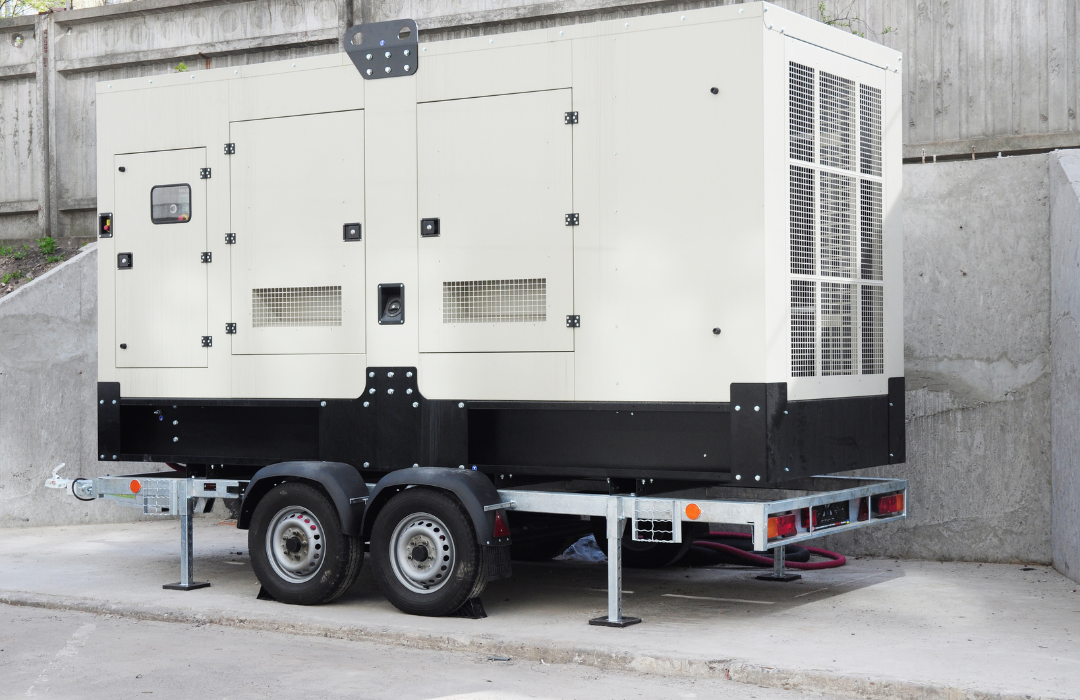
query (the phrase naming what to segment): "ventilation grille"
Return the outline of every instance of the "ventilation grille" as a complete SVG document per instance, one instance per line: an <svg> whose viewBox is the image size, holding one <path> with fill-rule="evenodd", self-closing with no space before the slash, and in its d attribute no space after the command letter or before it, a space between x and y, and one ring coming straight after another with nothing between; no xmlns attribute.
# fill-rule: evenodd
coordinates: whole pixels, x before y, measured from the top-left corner
<svg viewBox="0 0 1080 700"><path fill-rule="evenodd" d="M341 301L341 286L323 286L319 287L267 288L252 289L252 327L297 327L320 326L340 326L342 322Z"/></svg>
<svg viewBox="0 0 1080 700"><path fill-rule="evenodd" d="M813 162L814 126L814 69L792 62L789 65L789 129L790 141L789 152L792 159Z"/></svg>
<svg viewBox="0 0 1080 700"><path fill-rule="evenodd" d="M533 279L443 282L443 323L491 323L546 322L546 278Z"/></svg>
<svg viewBox="0 0 1080 700"><path fill-rule="evenodd" d="M792 377L835 376L884 373L884 346L882 130L882 90L799 63L789 62L789 149L790 337Z"/></svg>

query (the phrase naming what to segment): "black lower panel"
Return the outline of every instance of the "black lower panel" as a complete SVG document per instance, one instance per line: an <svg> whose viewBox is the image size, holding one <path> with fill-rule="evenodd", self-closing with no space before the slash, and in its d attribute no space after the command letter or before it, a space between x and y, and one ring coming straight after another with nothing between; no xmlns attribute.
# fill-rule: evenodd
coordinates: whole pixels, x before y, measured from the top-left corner
<svg viewBox="0 0 1080 700"><path fill-rule="evenodd" d="M889 464L889 408L886 396L820 400L787 403L775 426L769 426L768 440L769 481L778 482L793 478L826 474Z"/></svg>

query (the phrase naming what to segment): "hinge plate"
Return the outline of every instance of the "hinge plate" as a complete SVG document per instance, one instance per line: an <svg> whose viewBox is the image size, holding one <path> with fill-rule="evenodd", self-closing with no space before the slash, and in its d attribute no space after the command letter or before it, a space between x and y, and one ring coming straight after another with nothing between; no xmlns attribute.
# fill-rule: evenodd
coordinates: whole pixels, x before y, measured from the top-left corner
<svg viewBox="0 0 1080 700"><path fill-rule="evenodd" d="M207 167L208 168L201 168L199 172L200 179L211 179L211 168Z"/></svg>
<svg viewBox="0 0 1080 700"><path fill-rule="evenodd" d="M200 255L200 261L203 263L212 263L212 252L202 252Z"/></svg>
<svg viewBox="0 0 1080 700"><path fill-rule="evenodd" d="M578 124L579 120L579 113L575 111L564 112L564 123L568 125L573 125Z"/></svg>
<svg viewBox="0 0 1080 700"><path fill-rule="evenodd" d="M571 328L576 328L580 327L580 315L566 315L566 327Z"/></svg>
<svg viewBox="0 0 1080 700"><path fill-rule="evenodd" d="M344 38L345 50L363 78L367 80L408 76L416 73L418 69L418 29L414 20L407 19L370 23L355 26L346 31Z"/></svg>
<svg viewBox="0 0 1080 700"><path fill-rule="evenodd" d="M236 233L225 233L225 244L236 244Z"/></svg>
<svg viewBox="0 0 1080 700"><path fill-rule="evenodd" d="M226 143L224 146L224 155L231 155L235 154L235 143Z"/></svg>
<svg viewBox="0 0 1080 700"><path fill-rule="evenodd" d="M231 322L225 324L225 330L226 334L236 334L236 323Z"/></svg>
<svg viewBox="0 0 1080 700"><path fill-rule="evenodd" d="M565 226L575 226L579 225L579 213L570 213L565 215Z"/></svg>
<svg viewBox="0 0 1080 700"><path fill-rule="evenodd" d="M212 336L201 336L201 346L205 348L212 347Z"/></svg>

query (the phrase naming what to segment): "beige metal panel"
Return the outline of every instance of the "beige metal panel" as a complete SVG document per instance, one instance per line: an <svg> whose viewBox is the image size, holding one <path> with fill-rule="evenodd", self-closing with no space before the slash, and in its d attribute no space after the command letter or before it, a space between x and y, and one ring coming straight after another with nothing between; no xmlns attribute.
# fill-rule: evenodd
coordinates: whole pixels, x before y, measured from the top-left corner
<svg viewBox="0 0 1080 700"><path fill-rule="evenodd" d="M115 287L116 257L112 238L98 238L97 262L98 370L98 381L103 382L117 381L115 330ZM113 158L107 155L116 152L112 147L114 132L109 117L114 96L98 92L97 96L96 141L101 155L96 160L98 213L114 211L113 182Z"/></svg>
<svg viewBox="0 0 1080 700"><path fill-rule="evenodd" d="M250 67L245 67L245 77L234 82L230 94L231 105L230 120L237 121L339 111L363 109L364 81L350 61L349 65L334 65L316 70L295 70L287 72L268 72L265 67L278 64L260 64L261 72L248 78L246 72Z"/></svg>
<svg viewBox="0 0 1080 700"><path fill-rule="evenodd" d="M118 251L112 262L116 265L120 254L131 253L132 269L118 270L115 277L116 299L116 363L118 367L206 367L208 350L201 345L201 337L207 334L207 266L199 258L206 249L207 217L206 181L200 178L200 171L206 164L205 148L122 155L114 157L114 246ZM184 184L190 191L190 220L168 224L154 224L151 219L151 193L154 186Z"/></svg>
<svg viewBox="0 0 1080 700"><path fill-rule="evenodd" d="M355 399L363 393L366 382L366 357L361 354L337 354L333 355L238 355L233 358L232 395L236 397L264 398Z"/></svg>
<svg viewBox="0 0 1080 700"><path fill-rule="evenodd" d="M598 122L601 131L581 151L598 150L599 188L601 203L599 230L579 239L579 247L588 263L577 276L600 275L605 287L596 297L575 299L582 326L576 332L577 400L644 400L727 401L730 383L764 381L764 263L762 159L763 116L760 18L708 23L682 23L675 17L675 26L574 42L598 54L591 70L598 76L599 104L579 115L581 135ZM714 326L724 329L720 337L711 333Z"/></svg>
<svg viewBox="0 0 1080 700"><path fill-rule="evenodd" d="M237 333L231 336L233 354L363 353L365 346L365 241L343 241L342 230L345 223L364 223L364 112L350 111L232 123L230 132L237 151L232 157L232 224L237 243L228 247L231 255L233 320L237 323Z"/></svg>
<svg viewBox="0 0 1080 700"><path fill-rule="evenodd" d="M761 10L762 22L766 30L775 32L855 59L882 68L888 65L890 69L897 66L900 52L893 48L863 38L850 32L830 26L811 18L768 3L762 3L755 6ZM748 13L753 6L747 5Z"/></svg>
<svg viewBox="0 0 1080 700"><path fill-rule="evenodd" d="M572 187L573 127L566 124L564 115L573 108L570 89L420 104L417 108L419 216L440 218L441 236L419 239L420 352L573 351L573 330L566 327L566 316L573 313L573 226L566 226L565 215L574 212Z"/></svg>
<svg viewBox="0 0 1080 700"><path fill-rule="evenodd" d="M571 352L546 352L538 353L421 353L417 376L420 393L427 399L562 401L575 400L574 383L575 354Z"/></svg>
<svg viewBox="0 0 1080 700"><path fill-rule="evenodd" d="M376 366L416 366L418 361L417 246L419 234L419 220L417 212L416 83L415 76L369 81L365 88L365 143L367 222L366 244L368 260L367 288L368 312L367 355L369 364ZM404 324L378 325L378 288L379 283L404 284Z"/></svg>
<svg viewBox="0 0 1080 700"><path fill-rule="evenodd" d="M764 139L762 153L764 169L765 206L763 212L763 228L766 246L765 271L765 382L787 382L791 374L790 319L788 182L789 177L788 140L788 66L785 54L785 36L777 32L763 28L763 103Z"/></svg>
<svg viewBox="0 0 1080 700"><path fill-rule="evenodd" d="M885 72L885 85L882 109L883 137L883 173L885 180L883 191L884 222L883 237L885 352L885 377L905 376L904 350L903 205L902 186L903 174L902 159L904 122L902 116L903 86L902 70L897 72L889 71Z"/></svg>
<svg viewBox="0 0 1080 700"><path fill-rule="evenodd" d="M469 50L460 42L447 42L450 46L437 53L427 51L427 47L421 47L421 69L416 73L418 102L496 95L520 92L570 88L572 79L571 60L571 46L569 40L504 47L487 46L482 50Z"/></svg>
<svg viewBox="0 0 1080 700"><path fill-rule="evenodd" d="M340 58L344 53L329 54L251 64L232 69L219 69L223 73L233 73L237 70L240 77L244 79L253 77L285 73L307 73L335 67L342 65Z"/></svg>

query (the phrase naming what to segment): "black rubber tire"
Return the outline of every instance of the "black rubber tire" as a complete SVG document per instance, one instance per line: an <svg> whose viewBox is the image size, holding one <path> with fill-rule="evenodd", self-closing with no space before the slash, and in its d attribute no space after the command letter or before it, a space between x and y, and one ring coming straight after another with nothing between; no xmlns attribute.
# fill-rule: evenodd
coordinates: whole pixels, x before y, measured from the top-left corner
<svg viewBox="0 0 1080 700"><path fill-rule="evenodd" d="M409 614L434 617L448 615L456 611L468 600L479 597L487 585L484 573L483 548L478 542L471 519L457 498L441 490L419 487L406 490L393 497L378 514L373 526L370 545L371 563L376 584L388 600L401 611ZM436 590L428 593L420 593L412 590L398 580L391 562L391 539L398 524L418 513L427 513L442 521L453 541L456 557L453 568L446 583Z"/></svg>
<svg viewBox="0 0 1080 700"><path fill-rule="evenodd" d="M343 534L336 508L324 493L309 484L290 482L273 487L258 503L253 513L248 533L248 547L255 574L267 593L280 602L301 605L316 605L330 602L345 592L355 581L359 573L364 554L361 539ZM275 572L266 550L267 529L276 514L292 505L307 509L316 516L322 526L322 564L317 576L303 583L290 582Z"/></svg>
<svg viewBox="0 0 1080 700"><path fill-rule="evenodd" d="M701 528L697 526L683 525L682 542L677 544L636 542L631 539L631 525L628 520L624 533L622 544L622 563L625 568L648 569L656 569L677 564L688 554L693 543L693 535ZM600 549L607 555L606 518L593 518L594 528L594 536Z"/></svg>

